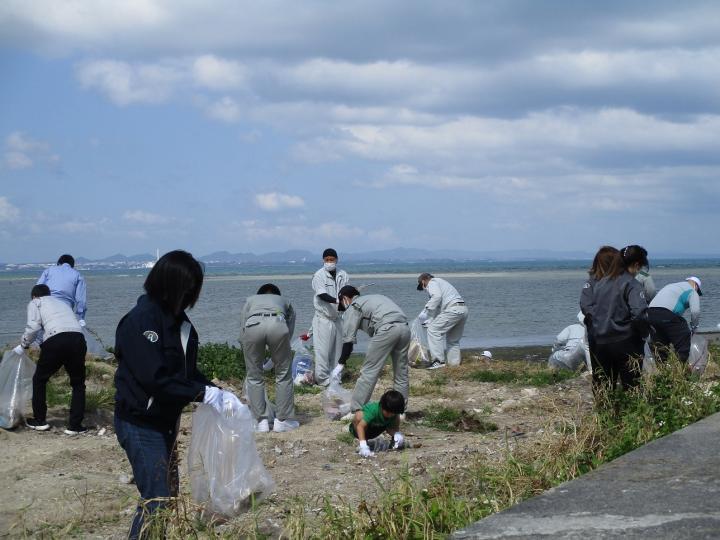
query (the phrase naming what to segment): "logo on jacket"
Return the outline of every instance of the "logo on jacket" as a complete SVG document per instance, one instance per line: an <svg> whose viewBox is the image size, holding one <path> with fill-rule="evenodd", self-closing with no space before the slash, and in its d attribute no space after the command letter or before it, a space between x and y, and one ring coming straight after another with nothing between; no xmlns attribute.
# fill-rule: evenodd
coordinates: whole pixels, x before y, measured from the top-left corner
<svg viewBox="0 0 720 540"><path fill-rule="evenodd" d="M157 333L153 331L149 330L142 333L151 343L154 343L158 341L159 337Z"/></svg>

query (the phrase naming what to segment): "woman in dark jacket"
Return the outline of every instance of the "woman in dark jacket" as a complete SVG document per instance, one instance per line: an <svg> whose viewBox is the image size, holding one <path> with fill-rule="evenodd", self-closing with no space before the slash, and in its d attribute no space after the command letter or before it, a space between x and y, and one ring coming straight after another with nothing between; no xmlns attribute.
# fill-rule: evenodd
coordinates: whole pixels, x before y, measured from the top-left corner
<svg viewBox="0 0 720 540"><path fill-rule="evenodd" d="M181 412L193 400L208 403L219 409L242 406L233 394L215 387L197 368L198 336L184 311L197 303L203 280L203 267L188 252L178 250L167 253L159 259L147 277L144 286L146 294L139 298L136 306L120 320L116 331L115 352L118 362L115 378L116 397L114 424L118 440L128 457L141 498L129 535L130 539L141 538L144 517L166 503L166 498L177 495L178 481L177 457L175 446Z"/></svg>
<svg viewBox="0 0 720 540"><path fill-rule="evenodd" d="M624 248L614 255L613 261L604 277L592 284L590 301L584 303L583 310L589 323L588 331L594 344L592 357L594 386L607 385L613 390L618 379L624 389L637 385L640 376L644 349L644 338L648 335L647 307L642 284L635 279L635 275L643 267L648 265L647 252L644 248L635 245Z"/></svg>

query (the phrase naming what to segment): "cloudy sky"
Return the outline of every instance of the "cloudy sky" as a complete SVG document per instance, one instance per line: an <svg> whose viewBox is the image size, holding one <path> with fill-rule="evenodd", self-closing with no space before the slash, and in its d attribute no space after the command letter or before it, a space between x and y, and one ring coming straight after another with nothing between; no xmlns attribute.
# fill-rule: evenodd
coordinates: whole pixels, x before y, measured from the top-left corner
<svg viewBox="0 0 720 540"><path fill-rule="evenodd" d="M651 251L720 253L720 4L716 2L357 1L41 0L3 0L0 7L0 262L52 260L62 251L94 258L184 247L199 256L217 250L262 252L298 248L319 251L328 246L351 252L400 246L484 250L536 248L593 251L601 244L641 243Z"/></svg>

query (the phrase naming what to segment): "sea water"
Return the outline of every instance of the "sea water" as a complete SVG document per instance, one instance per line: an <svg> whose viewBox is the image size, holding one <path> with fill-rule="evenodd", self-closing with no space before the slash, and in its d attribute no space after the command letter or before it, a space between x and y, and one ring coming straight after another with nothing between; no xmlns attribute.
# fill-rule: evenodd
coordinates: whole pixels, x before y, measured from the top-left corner
<svg viewBox="0 0 720 540"><path fill-rule="evenodd" d="M551 344L555 336L566 326L576 321L580 291L587 276L587 262L478 263L376 264L347 266L353 285L366 285L363 294L383 294L394 300L412 320L422 309L428 294L416 290L417 274L426 270L451 282L463 297L469 310L462 346L489 348L498 346ZM295 336L310 328L313 314L311 280L313 268L263 267L237 267L208 269L199 302L188 314L198 331L202 343L212 342L238 344L240 313L245 299L265 283L274 282L294 306L297 316ZM84 271L88 292L87 324L107 346L113 345L115 328L120 319L134 304L141 293L147 270ZM720 261L669 261L662 264L655 263L651 272L658 288L691 275L698 275L703 282L701 329L713 330L720 321ZM25 325L27 303L37 276L25 274L0 275L0 344L17 345ZM366 340L360 332L359 350L363 350Z"/></svg>

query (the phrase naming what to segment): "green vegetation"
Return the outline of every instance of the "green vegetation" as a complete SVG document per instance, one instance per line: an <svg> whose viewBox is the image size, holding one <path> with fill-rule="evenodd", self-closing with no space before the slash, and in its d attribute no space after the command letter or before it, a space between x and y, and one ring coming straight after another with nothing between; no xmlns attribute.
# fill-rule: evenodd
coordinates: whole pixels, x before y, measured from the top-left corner
<svg viewBox="0 0 720 540"><path fill-rule="evenodd" d="M241 349L227 344L218 344L211 343L200 346L198 354L198 368L204 375L210 379L215 378L230 382L236 382L245 377L245 365L243 353Z"/></svg>
<svg viewBox="0 0 720 540"><path fill-rule="evenodd" d="M338 440L336 441L349 445L354 445L355 443L355 437L348 431L344 431L337 435L336 439Z"/></svg>
<svg viewBox="0 0 720 540"><path fill-rule="evenodd" d="M459 432L466 431L471 432L484 433L498 430L497 425L473 413L467 411L442 407L444 408L431 408L415 414L413 418L417 418L417 422L430 427L444 431Z"/></svg>
<svg viewBox="0 0 720 540"><path fill-rule="evenodd" d="M556 370L548 368L543 364L520 362L503 362L493 369L481 368L463 369L462 378L476 382L487 382L533 386L544 386L559 383L576 377L578 373L567 370Z"/></svg>
<svg viewBox="0 0 720 540"><path fill-rule="evenodd" d="M341 498L319 497L321 507L316 522L309 525L307 507L301 504L292 509L286 525L288 537L369 539L392 538L441 538L471 522L501 510L587 472L654 439L661 437L720 410L720 384L694 381L675 360L634 390L599 397L595 410L572 417L553 418L540 441L512 449L508 446L501 461L492 461L483 455L471 458L460 467L444 471L427 482L412 478L408 469L403 470L391 485L378 483L380 495L372 500L364 499L356 506ZM454 425L463 413L449 409L424 412L424 419L438 427Z"/></svg>
<svg viewBox="0 0 720 540"><path fill-rule="evenodd" d="M413 384L411 381L410 391L409 389L410 396L438 396L444 394L444 388L447 384L449 380L447 373L437 373L437 374L419 384Z"/></svg>

